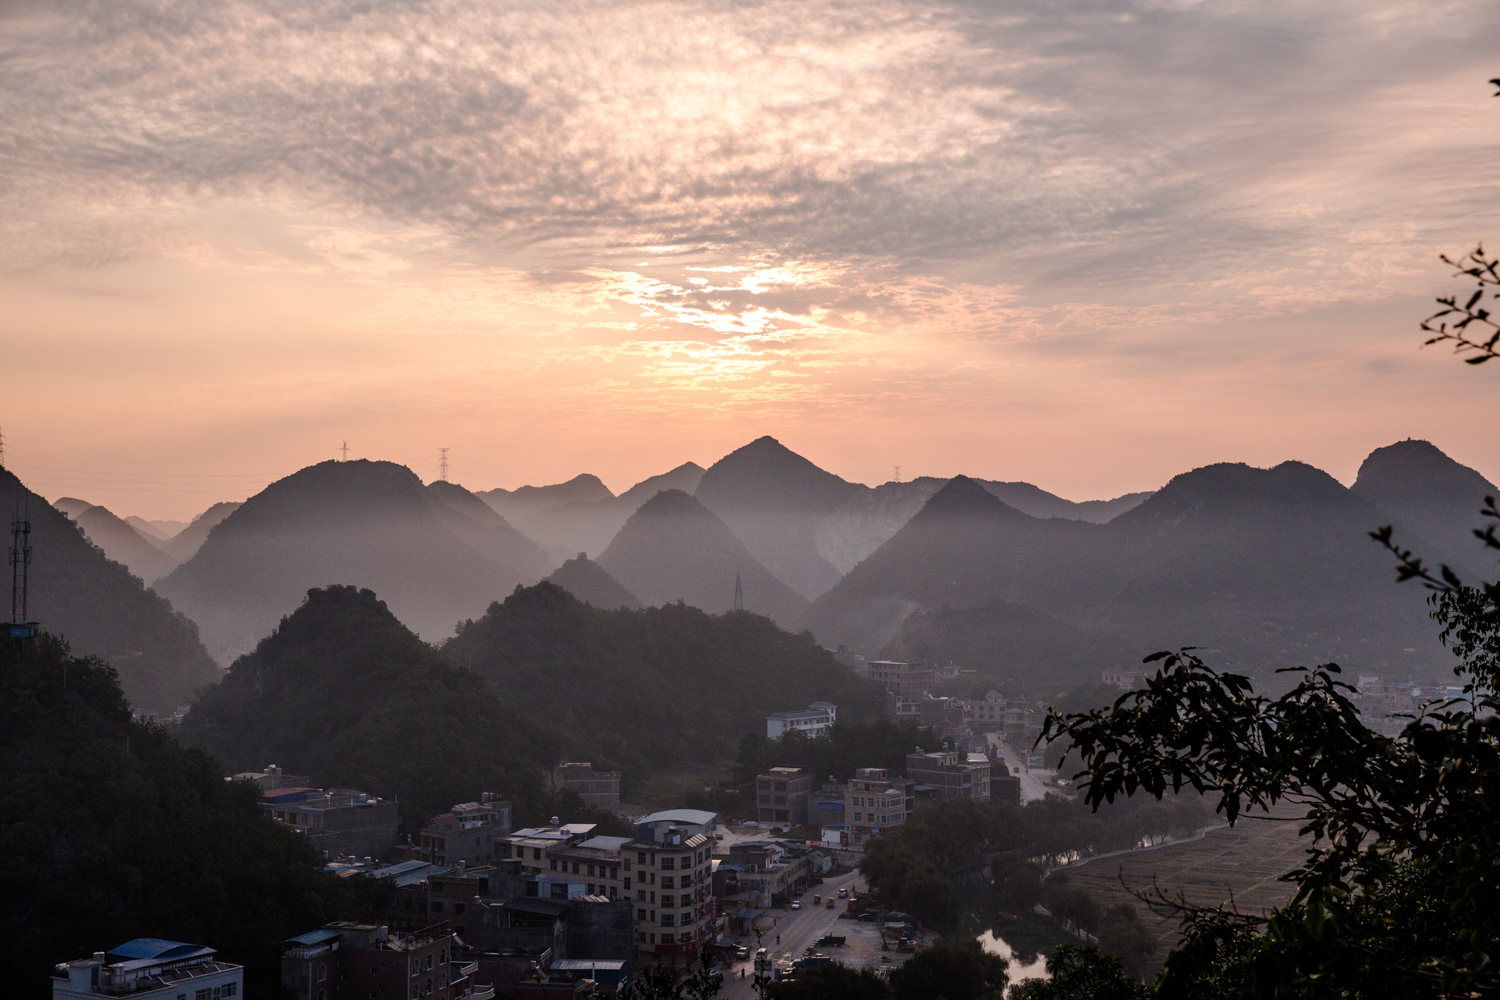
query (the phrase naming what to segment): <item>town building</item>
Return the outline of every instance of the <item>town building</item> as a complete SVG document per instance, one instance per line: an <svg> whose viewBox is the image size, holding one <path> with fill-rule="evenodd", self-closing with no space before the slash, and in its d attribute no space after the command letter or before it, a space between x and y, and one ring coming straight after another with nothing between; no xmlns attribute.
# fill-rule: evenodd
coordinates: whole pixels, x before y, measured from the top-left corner
<svg viewBox="0 0 1500 1000"><path fill-rule="evenodd" d="M259 786L263 792L286 787L308 787L311 783L311 777L304 775L285 774L277 765L271 764L260 772L246 772L232 775L231 780L251 781Z"/></svg>
<svg viewBox="0 0 1500 1000"><path fill-rule="evenodd" d="M972 760L968 754L956 751L922 752L907 754L907 775L916 785L919 799L929 790L931 798L964 798L989 802L991 763L983 754L976 754Z"/></svg>
<svg viewBox="0 0 1500 1000"><path fill-rule="evenodd" d="M420 831L416 845L397 848L393 858L398 854L409 860L423 860L439 865L453 866L461 863L472 866L491 863L497 859L496 842L504 840L511 832L512 804L491 793L482 793L480 801L463 803L454 806L451 811L433 818Z"/></svg>
<svg viewBox="0 0 1500 1000"><path fill-rule="evenodd" d="M547 850L548 871L569 877L583 886L583 895L604 897L614 900L620 899L624 885L621 850L630 838L600 836L577 843L562 844Z"/></svg>
<svg viewBox="0 0 1500 1000"><path fill-rule="evenodd" d="M803 710L773 713L766 717L766 734L768 739L778 739L788 732L800 732L810 737L824 736L835 722L837 714L837 705L824 701L816 701Z"/></svg>
<svg viewBox="0 0 1500 1000"><path fill-rule="evenodd" d="M864 768L857 771L845 790L845 823L848 827L849 847L861 847L871 839L906 821L916 805L914 783L911 779L892 779L885 768Z"/></svg>
<svg viewBox="0 0 1500 1000"><path fill-rule="evenodd" d="M455 959L451 928L445 920L411 933L394 932L384 925L336 922L284 941L281 962L281 984L286 995L294 1000L416 1000L474 1000L474 966Z"/></svg>
<svg viewBox="0 0 1500 1000"><path fill-rule="evenodd" d="M385 858L395 844L400 820L396 803L353 790L282 787L263 792L262 806L277 821L301 831L312 844L330 858L346 856Z"/></svg>
<svg viewBox="0 0 1500 1000"><path fill-rule="evenodd" d="M981 727L986 731L1000 731L1004 723L1008 701L995 690L989 690L983 700L973 700L969 702L969 713L971 724L977 727Z"/></svg>
<svg viewBox="0 0 1500 1000"><path fill-rule="evenodd" d="M802 767L775 767L756 777L757 821L764 823L779 824L783 826L796 826L809 822L809 800L816 784L815 777L810 769Z"/></svg>
<svg viewBox="0 0 1500 1000"><path fill-rule="evenodd" d="M501 840L497 841L497 860L514 858L521 861L523 868L539 873L549 871L548 852L552 849L578 843L589 838L596 824L562 824L554 816L551 826L518 830Z"/></svg>
<svg viewBox="0 0 1500 1000"><path fill-rule="evenodd" d="M416 931L445 919L451 924L453 933L466 943L471 942L476 910L481 899L509 899L525 895L527 890L519 861L512 859L495 865L471 868L461 865L451 870L439 869L413 881L398 884L388 916L390 928L397 930Z"/></svg>
<svg viewBox="0 0 1500 1000"><path fill-rule="evenodd" d="M633 892L636 964L642 967L653 966L684 971L691 967L703 945L708 942L716 916L711 888L713 829L717 824L717 815L698 810L671 810L645 818L638 825L639 838L622 846L624 891ZM685 821L680 827L670 819L676 814Z"/></svg>
<svg viewBox="0 0 1500 1000"><path fill-rule="evenodd" d="M620 809L620 789L621 771L596 771L590 762L569 762L558 765L547 774L547 791L568 790L578 793L586 806L613 812Z"/></svg>
<svg viewBox="0 0 1500 1000"><path fill-rule="evenodd" d="M56 1000L97 1000L101 997L130 997L134 1000L231 1000L243 994L243 966L219 961L214 948L153 938L137 938L105 952L95 952L91 958L65 962L55 966L52 975L52 997Z"/></svg>
<svg viewBox="0 0 1500 1000"><path fill-rule="evenodd" d="M914 661L868 661L865 668L866 676L885 687L888 692L908 701L918 699L936 685L936 669L922 660Z"/></svg>
<svg viewBox="0 0 1500 1000"><path fill-rule="evenodd" d="M1112 667L1104 669L1101 673L1101 679L1102 683L1126 690L1136 687L1146 675L1145 671L1138 667Z"/></svg>

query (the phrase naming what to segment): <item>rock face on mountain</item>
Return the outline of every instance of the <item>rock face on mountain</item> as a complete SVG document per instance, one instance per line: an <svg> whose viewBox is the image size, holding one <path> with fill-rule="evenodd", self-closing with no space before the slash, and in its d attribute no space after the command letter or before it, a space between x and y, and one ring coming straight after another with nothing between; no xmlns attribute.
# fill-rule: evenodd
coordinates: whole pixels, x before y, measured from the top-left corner
<svg viewBox="0 0 1500 1000"><path fill-rule="evenodd" d="M32 525L29 614L44 630L67 639L76 655L100 656L118 671L121 687L135 708L164 714L187 702L193 691L218 679L220 673L200 642L195 624L173 610L172 605L89 541L77 524L38 496L27 491L13 475L0 468L0 508L10 512L18 503Z"/></svg>
<svg viewBox="0 0 1500 1000"><path fill-rule="evenodd" d="M911 611L975 608L993 600L1018 602L1075 627L1107 629L1137 643L1141 653L1184 645L1212 646L1216 664L1261 673L1283 665L1338 660L1347 666L1402 674L1421 667L1436 646L1419 591L1392 586L1389 559L1366 535L1384 515L1330 477L1305 464L1289 462L1268 470L1228 464L1205 467L1178 477L1144 502L1101 526L1073 520L1032 518L1002 503L979 484L961 477L950 482L899 532L813 606L808 621L820 641L875 651L894 639Z"/></svg>
<svg viewBox="0 0 1500 1000"><path fill-rule="evenodd" d="M1437 545L1439 553L1419 552L1429 564L1444 561L1471 572L1493 566L1492 554L1486 554L1472 532L1491 523L1479 514L1485 497L1500 497L1500 489L1475 470L1456 462L1426 440L1407 440L1374 450L1363 463L1351 491L1391 515L1403 547L1412 548L1412 542L1402 540L1407 529Z"/></svg>
<svg viewBox="0 0 1500 1000"><path fill-rule="evenodd" d="M650 477L616 497L591 501L573 501L539 511L518 521L516 527L550 551L578 552L599 554L608 545L632 514L660 491L675 489L690 494L695 491L705 470L690 461L662 475Z"/></svg>
<svg viewBox="0 0 1500 1000"><path fill-rule="evenodd" d="M645 604L656 605L680 601L714 614L732 609L737 573L742 581L745 610L768 616L785 628L796 628L808 606L805 600L761 565L720 519L683 491L671 490L658 493L632 516L599 558L597 563Z"/></svg>
<svg viewBox="0 0 1500 1000"><path fill-rule="evenodd" d="M545 580L560 586L579 600L598 608L638 610L642 606L638 599L595 562L589 560L586 554L581 553L576 557L566 561Z"/></svg>
<svg viewBox="0 0 1500 1000"><path fill-rule="evenodd" d="M104 550L111 559L124 565L134 574L149 584L174 569L179 563L137 529L102 506L93 506L74 518L90 540Z"/></svg>
<svg viewBox="0 0 1500 1000"><path fill-rule="evenodd" d="M573 502L594 502L612 498L613 494L598 477L591 474L581 474L564 483L538 487L522 486L513 491L494 489L477 494L500 515L513 521L547 509Z"/></svg>
<svg viewBox="0 0 1500 1000"><path fill-rule="evenodd" d="M455 510L448 499L426 488L409 469L392 463L364 461L329 461L302 470L267 487L218 524L192 559L161 581L158 587L198 622L209 648L223 658L252 648L314 587L346 582L382 593L393 612L409 627L435 639L450 633L455 621L481 614L483 607L520 584L533 582L548 570L546 556L507 526L484 525Z"/></svg>
<svg viewBox="0 0 1500 1000"><path fill-rule="evenodd" d="M823 470L766 435L724 457L705 472L695 494L702 504L724 521L747 548L774 575L806 598L813 599L837 582L842 573L818 553L816 539L819 522L853 497L868 491L868 487L848 482Z"/></svg>
<svg viewBox="0 0 1500 1000"><path fill-rule="evenodd" d="M180 562L185 562L193 557L214 528L240 507L242 503L225 501L215 504L192 521L179 533L168 540L162 548Z"/></svg>
<svg viewBox="0 0 1500 1000"><path fill-rule="evenodd" d="M345 585L313 590L253 652L235 661L221 683L203 691L182 723L179 738L212 754L233 771L258 771L271 762L310 776L320 785L355 788L398 799L409 829L482 789L503 788L523 811L541 798L541 773L549 762L548 745L532 722L500 699L481 676L444 658L402 625L375 593Z"/></svg>
<svg viewBox="0 0 1500 1000"><path fill-rule="evenodd" d="M166 541L186 527L187 522L163 521L149 521L136 515L129 515L124 520L154 543L159 544Z"/></svg>

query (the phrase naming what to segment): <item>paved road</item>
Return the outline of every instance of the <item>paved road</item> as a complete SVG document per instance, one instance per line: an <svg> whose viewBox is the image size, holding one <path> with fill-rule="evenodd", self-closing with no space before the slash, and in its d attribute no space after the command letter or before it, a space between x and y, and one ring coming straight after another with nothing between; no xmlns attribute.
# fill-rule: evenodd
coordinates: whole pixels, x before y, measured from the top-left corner
<svg viewBox="0 0 1500 1000"><path fill-rule="evenodd" d="M1001 754L1010 773L1021 779L1021 798L1023 803L1035 800L1044 799L1048 791L1042 780L1042 776L1050 776L1051 772L1034 772L1025 766L1026 762L1022 755L1002 741L999 733L986 733L986 738L992 748ZM1019 773L1014 769L1021 768Z"/></svg>
<svg viewBox="0 0 1500 1000"><path fill-rule="evenodd" d="M842 933L841 927L850 922L837 920L847 900L840 900L834 909L812 905L812 896L817 893L826 901L830 893L837 899L839 888L848 889L852 895L854 885L864 888L865 883L857 872L824 881L801 897L802 909L795 911L788 909L767 910L757 925L765 930L758 946L752 936L742 939L750 946L750 959L736 962L725 974L725 987L721 995L728 1000L752 1000L754 993L752 985L754 953L757 947L765 947L773 961L796 959L827 932ZM738 978L743 969L744 979Z"/></svg>

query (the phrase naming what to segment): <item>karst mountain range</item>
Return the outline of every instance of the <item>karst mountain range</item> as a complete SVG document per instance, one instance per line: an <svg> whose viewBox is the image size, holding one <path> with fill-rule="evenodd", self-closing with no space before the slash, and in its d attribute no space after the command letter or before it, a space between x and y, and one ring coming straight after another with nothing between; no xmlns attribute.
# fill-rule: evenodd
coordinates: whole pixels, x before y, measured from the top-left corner
<svg viewBox="0 0 1500 1000"><path fill-rule="evenodd" d="M32 613L81 652L108 658L135 704L165 711L217 676L219 665L251 650L316 587L347 583L374 590L402 622L430 641L442 640L518 587L548 579L601 609L685 602L716 615L733 609L738 581L744 609L864 656L941 658L1017 684L1067 686L1160 649L1198 645L1220 666L1266 676L1279 667L1335 660L1350 669L1406 675L1441 662L1421 589L1394 585L1393 560L1368 534L1390 523L1402 545L1472 576L1486 555L1472 534L1493 484L1426 441L1401 441L1370 453L1351 488L1312 466L1291 460L1269 469L1224 463L1184 472L1156 491L1076 504L1026 483L925 478L870 487L831 474L765 436L704 467L689 462L615 495L592 474L554 485L473 492L446 480L426 483L406 467L382 461L329 461L300 470L243 502L218 502L189 524L125 518L76 497L47 502L1 471L0 489L29 503L33 528Z"/></svg>

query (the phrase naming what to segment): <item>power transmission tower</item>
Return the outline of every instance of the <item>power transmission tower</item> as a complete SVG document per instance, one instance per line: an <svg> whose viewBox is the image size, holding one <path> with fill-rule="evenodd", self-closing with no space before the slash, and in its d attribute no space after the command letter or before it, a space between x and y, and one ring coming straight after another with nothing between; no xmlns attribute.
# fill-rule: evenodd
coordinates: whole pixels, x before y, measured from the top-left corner
<svg viewBox="0 0 1500 1000"><path fill-rule="evenodd" d="M440 479L446 482L448 479L448 470L449 468L447 454L449 449L445 447L439 448L440 454Z"/></svg>
<svg viewBox="0 0 1500 1000"><path fill-rule="evenodd" d="M736 577L733 604L733 610L738 611L744 611L743 591L741 575L737 570Z"/></svg>
<svg viewBox="0 0 1500 1000"><path fill-rule="evenodd" d="M11 638L22 640L34 637L36 633L36 623L28 621L28 581L32 552L29 542L31 527L29 520L29 495L26 499L27 510L23 511L21 494L18 487L15 512L11 527L12 541L9 551L9 560L12 570L12 598L11 619L7 627Z"/></svg>
<svg viewBox="0 0 1500 1000"><path fill-rule="evenodd" d="M346 439L342 445L341 449L342 455L342 460L347 463L348 448Z"/></svg>
<svg viewBox="0 0 1500 1000"><path fill-rule="evenodd" d="M901 465L894 465L894 480L897 484L901 482Z"/></svg>
<svg viewBox="0 0 1500 1000"><path fill-rule="evenodd" d="M0 428L0 468L3 468L5 463L5 456L3 428Z"/></svg>

